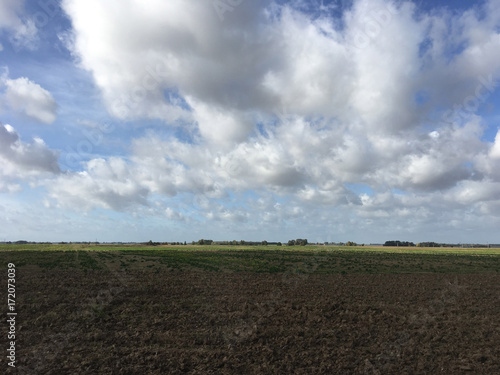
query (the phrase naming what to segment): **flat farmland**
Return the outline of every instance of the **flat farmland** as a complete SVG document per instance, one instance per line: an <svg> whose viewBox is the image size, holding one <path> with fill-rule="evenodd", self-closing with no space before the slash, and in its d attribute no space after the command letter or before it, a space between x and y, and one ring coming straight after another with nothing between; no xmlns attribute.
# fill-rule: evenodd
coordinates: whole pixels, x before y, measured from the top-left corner
<svg viewBox="0 0 500 375"><path fill-rule="evenodd" d="M164 247L69 245L0 245L0 258L5 268L1 278L6 292L8 263L16 264L17 368L9 368L4 357L2 367L9 373L42 374L135 374L140 373L171 374L500 374L500 249L343 248L319 246L291 247L166 246ZM4 333L2 343L7 350L8 339ZM7 302L1 304L5 317Z"/></svg>

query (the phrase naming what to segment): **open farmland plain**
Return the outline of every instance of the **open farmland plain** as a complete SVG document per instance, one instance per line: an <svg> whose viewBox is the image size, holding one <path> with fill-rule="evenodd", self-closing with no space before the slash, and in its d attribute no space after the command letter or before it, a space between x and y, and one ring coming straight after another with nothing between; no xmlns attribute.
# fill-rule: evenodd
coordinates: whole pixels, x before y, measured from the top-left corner
<svg viewBox="0 0 500 375"><path fill-rule="evenodd" d="M9 368L4 357L2 366L6 373L45 374L136 373L182 374L500 374L500 249L345 248L318 246L293 247L173 246L158 247L73 245L0 245L0 258L5 269L2 273L2 285L7 286L7 263L16 264L17 368ZM3 347L8 348L7 334L2 336ZM7 304L2 303L5 317Z"/></svg>

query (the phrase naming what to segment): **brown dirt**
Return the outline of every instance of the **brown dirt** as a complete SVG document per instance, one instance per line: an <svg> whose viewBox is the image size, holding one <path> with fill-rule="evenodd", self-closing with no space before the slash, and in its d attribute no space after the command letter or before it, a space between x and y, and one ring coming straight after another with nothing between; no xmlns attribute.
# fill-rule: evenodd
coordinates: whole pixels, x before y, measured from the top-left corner
<svg viewBox="0 0 500 375"><path fill-rule="evenodd" d="M6 373L45 374L402 374L500 374L500 275L463 275L429 274L394 275L320 275L225 273L127 270L83 271L45 271L30 268L17 274L17 349L18 369ZM6 335L2 335L2 347L6 347Z"/></svg>

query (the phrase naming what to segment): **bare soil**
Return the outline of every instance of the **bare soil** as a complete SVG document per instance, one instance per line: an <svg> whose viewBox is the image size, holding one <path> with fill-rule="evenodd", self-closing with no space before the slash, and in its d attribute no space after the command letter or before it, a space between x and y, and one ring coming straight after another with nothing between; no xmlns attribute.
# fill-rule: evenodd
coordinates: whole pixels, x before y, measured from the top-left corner
<svg viewBox="0 0 500 375"><path fill-rule="evenodd" d="M159 270L122 270L111 268L104 270L46 270L28 268L19 270L17 277L17 368L13 370L2 364L7 373L32 374L399 374L500 374L500 275L402 274L396 275L366 274L328 275L200 272ZM7 348L6 333L2 338L3 347Z"/></svg>

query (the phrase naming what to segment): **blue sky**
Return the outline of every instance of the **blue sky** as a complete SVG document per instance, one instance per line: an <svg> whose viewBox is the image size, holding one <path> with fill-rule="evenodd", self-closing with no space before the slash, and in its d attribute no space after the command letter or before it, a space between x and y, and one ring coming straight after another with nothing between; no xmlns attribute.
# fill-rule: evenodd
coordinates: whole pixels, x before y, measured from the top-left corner
<svg viewBox="0 0 500 375"><path fill-rule="evenodd" d="M323 1L194 1L42 0L38 1L0 0L0 239L46 241L191 241L201 238L285 241L291 238L308 238L310 242L354 241L368 244L392 240L499 243L500 205L500 47L500 8L497 1L391 1L387 0Z"/></svg>

